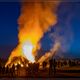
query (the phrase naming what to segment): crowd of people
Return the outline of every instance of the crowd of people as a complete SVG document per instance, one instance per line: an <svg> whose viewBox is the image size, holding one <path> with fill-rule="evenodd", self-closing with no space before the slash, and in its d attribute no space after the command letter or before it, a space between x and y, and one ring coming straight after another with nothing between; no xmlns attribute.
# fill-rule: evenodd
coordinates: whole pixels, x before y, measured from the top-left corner
<svg viewBox="0 0 80 80"><path fill-rule="evenodd" d="M34 74L34 75L39 73L40 71L39 66L41 65L38 63L28 63L28 64L27 68L26 66L22 66L19 64L16 65L16 67L13 63L12 67L7 66L7 67L0 65L0 76L17 76L22 75L22 72L26 74L24 75L30 74L28 75ZM74 66L78 64L79 66L80 64L79 64L76 62L74 62L70 60L66 61L64 60L63 62L57 61L54 59L50 59L49 62L44 61L42 64L42 69L44 70L48 69L47 70L49 75L54 74L55 77L57 67L62 67L64 65ZM49 67L47 68L46 67L48 63Z"/></svg>

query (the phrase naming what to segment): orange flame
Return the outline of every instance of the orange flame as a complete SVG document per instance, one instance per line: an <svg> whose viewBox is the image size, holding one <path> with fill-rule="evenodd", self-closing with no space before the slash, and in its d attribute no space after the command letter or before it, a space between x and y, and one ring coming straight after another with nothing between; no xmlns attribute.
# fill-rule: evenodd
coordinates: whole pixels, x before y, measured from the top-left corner
<svg viewBox="0 0 80 80"><path fill-rule="evenodd" d="M48 30L52 25L56 24L57 20L56 14L55 13L57 6L59 2L60 1L54 1L56 2L52 1L54 2L49 2L49 0L44 1L40 0L35 0L35 1L33 0L29 0L33 2L27 2L23 3L23 5L21 9L21 14L18 20L19 28L19 35L18 33L19 42L18 46L13 50L10 56L7 64L10 63L12 57L13 58L15 56L25 56L29 61L34 62L35 62L35 57L36 53L35 52L38 48L39 47L36 47L40 45L38 44L40 40L43 36L46 31L48 31Z"/></svg>

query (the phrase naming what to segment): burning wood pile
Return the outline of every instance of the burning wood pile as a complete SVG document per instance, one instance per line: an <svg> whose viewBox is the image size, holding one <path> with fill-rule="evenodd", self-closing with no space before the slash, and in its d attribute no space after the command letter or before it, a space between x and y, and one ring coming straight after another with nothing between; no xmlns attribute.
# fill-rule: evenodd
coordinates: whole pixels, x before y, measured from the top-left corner
<svg viewBox="0 0 80 80"><path fill-rule="evenodd" d="M18 39L19 41L17 42L19 42L17 47L12 51L10 56L5 66L6 66L12 63L15 64L16 62L20 64L22 64L20 63L26 64L24 63L25 61L24 57L25 58L31 63L32 63L36 62L35 57L38 53L37 54L37 50L39 50L41 46L40 47L40 42L39 42L40 40L49 29L50 28L57 23L57 18L56 11L60 1L53 1L52 3L52 0L51 1L49 0L44 0L46 1L40 0L27 0L27 3L26 0L24 0L22 3L21 13L18 19L19 28ZM58 48L60 45L57 41L54 46L54 49L51 49L50 52L47 53L42 57L38 60L38 63L45 61L45 60L50 58L55 54L58 49ZM17 61L16 59L17 57ZM54 53L51 53L52 52ZM22 62L19 62L20 61Z"/></svg>

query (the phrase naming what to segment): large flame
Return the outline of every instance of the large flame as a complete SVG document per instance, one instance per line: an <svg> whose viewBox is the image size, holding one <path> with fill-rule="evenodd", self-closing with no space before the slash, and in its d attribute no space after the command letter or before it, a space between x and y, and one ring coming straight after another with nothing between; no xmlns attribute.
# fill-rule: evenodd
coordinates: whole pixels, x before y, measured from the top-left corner
<svg viewBox="0 0 80 80"><path fill-rule="evenodd" d="M56 1L52 0L54 1L50 0L52 1L47 0L43 1L45 0L31 0L27 2L23 2L21 10L21 14L18 20L19 28L19 35L18 33L19 42L18 46L13 50L11 54L7 63L8 64L10 63L12 58L15 56L23 56L27 58L30 62L35 62L35 59L36 51L39 47L39 42L40 40L43 36L46 31L48 31L48 30L52 25L56 24L57 20L56 13L56 11L59 1Z"/></svg>

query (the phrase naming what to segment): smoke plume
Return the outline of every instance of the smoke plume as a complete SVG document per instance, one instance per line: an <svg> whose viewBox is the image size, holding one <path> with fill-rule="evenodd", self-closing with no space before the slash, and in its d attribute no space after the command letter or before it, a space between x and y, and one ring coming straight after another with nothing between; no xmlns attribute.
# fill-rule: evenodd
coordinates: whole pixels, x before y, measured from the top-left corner
<svg viewBox="0 0 80 80"><path fill-rule="evenodd" d="M52 47L54 48L51 48L50 52L48 52L39 59L38 62L41 63L52 58L58 50L60 47L60 43L58 42L56 42L54 46Z"/></svg>

